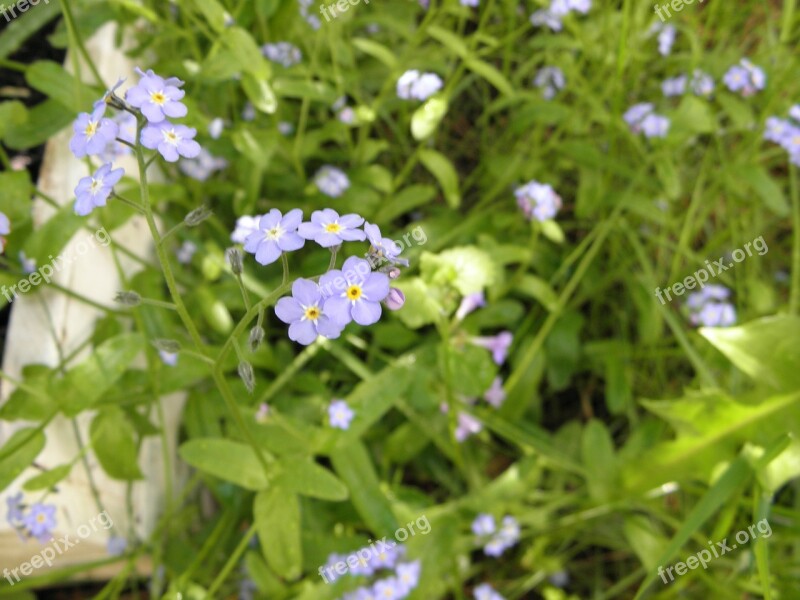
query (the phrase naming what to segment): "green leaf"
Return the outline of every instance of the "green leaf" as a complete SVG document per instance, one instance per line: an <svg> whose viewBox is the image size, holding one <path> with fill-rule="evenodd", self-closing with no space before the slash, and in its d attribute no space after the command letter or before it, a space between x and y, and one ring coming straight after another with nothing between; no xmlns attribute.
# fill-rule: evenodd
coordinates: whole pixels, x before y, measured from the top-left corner
<svg viewBox="0 0 800 600"><path fill-rule="evenodd" d="M419 157L420 161L436 178L441 187L448 205L452 208L456 208L460 206L461 202L461 196L459 190L459 181L457 172L448 158L435 150L423 149L419 153Z"/></svg>
<svg viewBox="0 0 800 600"><path fill-rule="evenodd" d="M395 313L405 325L413 330L435 322L441 317L444 311L441 305L433 295L432 291L426 282L419 278L413 277L396 281L393 285L402 291L406 299L403 308Z"/></svg>
<svg viewBox="0 0 800 600"><path fill-rule="evenodd" d="M366 525L376 535L380 536L394 532L397 528L397 521L392 511L390 503L381 489L380 484L367 449L362 442L357 441L332 453L330 457L335 471L350 490L351 501Z"/></svg>
<svg viewBox="0 0 800 600"><path fill-rule="evenodd" d="M291 491L301 495L332 501L341 501L347 499L349 494L347 487L327 469L321 466L309 458L288 458L279 460L280 474L274 479L274 485Z"/></svg>
<svg viewBox="0 0 800 600"><path fill-rule="evenodd" d="M60 14L60 7L58 2L52 0L47 3L40 3L34 10L28 11L24 18L17 18L7 25L0 35L0 59L6 59L22 47L27 39L41 29Z"/></svg>
<svg viewBox="0 0 800 600"><path fill-rule="evenodd" d="M262 549L268 565L284 578L291 580L300 576L302 569L301 516L299 500L297 496L285 489L277 487L258 492L254 502L253 509L255 524Z"/></svg>
<svg viewBox="0 0 800 600"><path fill-rule="evenodd" d="M375 215L374 220L380 223L392 221L396 218L409 212L418 207L428 203L433 199L436 194L436 190L433 186L413 184L405 188L386 199L381 206L379 212Z"/></svg>
<svg viewBox="0 0 800 600"><path fill-rule="evenodd" d="M236 484L246 489L257 491L266 488L268 484L265 472L259 461L255 452L251 446L230 440L218 438L191 439L179 447L179 453L182 459L192 466L205 473Z"/></svg>
<svg viewBox="0 0 800 600"><path fill-rule="evenodd" d="M275 93L267 80L263 78L258 78L249 72L245 72L242 77L242 83L245 93L256 109L268 114L273 114L277 109L277 100Z"/></svg>
<svg viewBox="0 0 800 600"><path fill-rule="evenodd" d="M465 60L465 65L472 71L486 80L505 96L514 96L514 89L510 82L505 78L501 72L491 65L474 57L470 57Z"/></svg>
<svg viewBox="0 0 800 600"><path fill-rule="evenodd" d="M764 382L778 389L788 391L800 388L800 369L796 368L800 360L800 318L788 315L783 315L756 320L738 327L722 328L701 328L699 332L742 371L758 382Z"/></svg>
<svg viewBox="0 0 800 600"><path fill-rule="evenodd" d="M27 256L36 260L38 265L43 265L53 263L55 257L59 255L66 245L84 225L85 219L75 214L72 203L67 203L59 209L57 213L50 218L38 229L29 236L25 244L24 249ZM87 244L96 239L87 231L85 239ZM69 264L75 257L64 256L62 264Z"/></svg>
<svg viewBox="0 0 800 600"><path fill-rule="evenodd" d="M581 449L582 453L582 461L586 470L589 495L598 502L608 501L619 487L617 479L618 474L613 442L609 433L603 423L593 419L586 426L583 432Z"/></svg>
<svg viewBox="0 0 800 600"><path fill-rule="evenodd" d="M730 171L740 182L744 182L764 203L764 205L776 215L782 217L788 216L790 208L781 188L767 172L762 166L752 165L739 165Z"/></svg>
<svg viewBox="0 0 800 600"><path fill-rule="evenodd" d="M451 348L447 354L449 361L449 370L452 376L454 389L467 397L478 397L488 390L497 375L497 366L492 359L490 353L485 349L468 343L462 349Z"/></svg>
<svg viewBox="0 0 800 600"><path fill-rule="evenodd" d="M462 38L448 30L435 25L432 25L427 28L428 35L440 42L455 55L461 58L464 58L470 55L470 50Z"/></svg>
<svg viewBox="0 0 800 600"><path fill-rule="evenodd" d="M351 38L350 42L358 49L380 61L390 69L394 69L397 63L395 53L385 46L369 39L361 38Z"/></svg>
<svg viewBox="0 0 800 600"><path fill-rule="evenodd" d="M717 96L717 100L737 128L742 129L751 129L755 122L755 118L752 109L749 104L740 98L726 92L722 92Z"/></svg>
<svg viewBox="0 0 800 600"><path fill-rule="evenodd" d="M28 111L27 118L24 122L7 124L7 128L4 140L7 146L15 150L23 150L42 145L64 128L71 124L76 116L74 112L66 107L58 101L50 99L38 104Z"/></svg>
<svg viewBox="0 0 800 600"><path fill-rule="evenodd" d="M435 285L451 285L463 295L482 291L495 282L497 276L494 264L489 254L482 249L472 246L463 246L449 249L438 254L424 252L420 259L420 268L424 280Z"/></svg>
<svg viewBox="0 0 800 600"><path fill-rule="evenodd" d="M65 464L51 469L38 475L33 477L24 483L22 487L26 491L31 492L41 490L47 490L51 489L57 484L69 475L72 468L72 464Z"/></svg>
<svg viewBox="0 0 800 600"><path fill-rule="evenodd" d="M138 457L137 446L133 426L119 407L112 406L100 410L91 423L90 434L93 450L105 472L112 478L129 481L144 478L137 463Z"/></svg>
<svg viewBox="0 0 800 600"><path fill-rule="evenodd" d="M259 78L269 78L272 72L271 67L261 52L260 48L248 31L236 26L225 28L220 39L221 43L231 52L235 59L238 68L251 73ZM204 2L206 0L197 0Z"/></svg>
<svg viewBox="0 0 800 600"><path fill-rule="evenodd" d="M527 295L538 301L550 312L556 310L558 301L558 295L546 281L534 275L526 274L517 282L516 289L521 293Z"/></svg>
<svg viewBox="0 0 800 600"><path fill-rule="evenodd" d="M58 410L57 400L49 390L50 378L53 370L45 365L28 365L23 368L24 386L16 388L5 403L0 408L0 419L7 421L25 420L32 421L43 421Z"/></svg>
<svg viewBox="0 0 800 600"><path fill-rule="evenodd" d="M51 61L44 60L35 62L29 66L25 73L26 79L30 86L62 104L65 107L75 112L90 112L93 104L100 97L82 82L67 72L61 65Z"/></svg>
<svg viewBox="0 0 800 600"><path fill-rule="evenodd" d="M447 112L449 106L447 100L439 96L434 96L429 99L413 113L411 123L411 133L415 140L420 141L424 140L432 135Z"/></svg>
<svg viewBox="0 0 800 600"><path fill-rule="evenodd" d="M708 102L692 95L685 95L673 118L672 128L676 131L685 131L691 133L711 133L717 130L717 124L715 116Z"/></svg>
<svg viewBox="0 0 800 600"><path fill-rule="evenodd" d="M200 12L215 32L219 33L225 30L225 11L222 5L216 0L191 0L195 10Z"/></svg>
<svg viewBox="0 0 800 600"><path fill-rule="evenodd" d="M313 100L328 104L332 104L338 97L336 91L324 82L316 81L310 81L306 79L283 77L277 77L272 83L273 90L277 96Z"/></svg>
<svg viewBox="0 0 800 600"><path fill-rule="evenodd" d="M0 103L0 140L4 137L9 126L11 125L18 127L26 121L28 117L25 105L18 101L9 101ZM0 173L0 175L15 174L20 172L9 171Z"/></svg>
<svg viewBox="0 0 800 600"><path fill-rule="evenodd" d="M3 457L0 461L0 489L5 489L34 462L36 458L43 449L46 441L44 433L36 428L25 428L14 432L0 451Z"/></svg>
<svg viewBox="0 0 800 600"><path fill-rule="evenodd" d="M64 378L53 385L54 392L65 415L72 418L90 407L106 393L122 375L133 360L143 350L143 340L139 334L124 334L110 339L98 346L88 359L68 372Z"/></svg>

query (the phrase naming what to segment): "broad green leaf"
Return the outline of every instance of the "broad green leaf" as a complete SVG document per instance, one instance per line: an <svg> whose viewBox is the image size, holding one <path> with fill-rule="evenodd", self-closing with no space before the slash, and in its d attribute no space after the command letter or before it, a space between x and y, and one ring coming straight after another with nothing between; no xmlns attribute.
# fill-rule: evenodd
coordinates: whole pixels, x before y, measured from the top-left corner
<svg viewBox="0 0 800 600"><path fill-rule="evenodd" d="M108 340L95 349L91 356L82 363L69 371L62 380L54 383L54 392L66 416L73 417L90 407L106 393L122 375L134 359L143 350L143 340L139 334L124 334Z"/></svg>
<svg viewBox="0 0 800 600"><path fill-rule="evenodd" d="M495 266L489 254L482 249L472 246L463 246L449 249L437 254L424 252L420 259L421 271L424 280L433 285L452 285L463 295L482 291L496 281L497 275Z"/></svg>
<svg viewBox="0 0 800 600"><path fill-rule="evenodd" d="M15 150L23 150L42 145L71 123L76 117L75 113L56 100L49 99L38 104L28 111L26 120L20 123L12 123L7 125L4 141L7 146Z"/></svg>
<svg viewBox="0 0 800 600"><path fill-rule="evenodd" d="M27 256L36 260L38 266L53 264L56 259L69 241L79 232L85 223L85 219L76 215L72 203L67 203L59 209L57 213L49 219L27 239L24 247ZM88 232L81 232L78 237L84 244L97 243L96 239ZM75 260L75 256L64 255L61 259L64 263ZM77 247L73 247L73 251L76 255Z"/></svg>
<svg viewBox="0 0 800 600"><path fill-rule="evenodd" d="M373 219L379 223L392 221L396 218L409 212L418 207L426 204L432 200L436 194L436 190L433 186L413 184L403 189L386 199Z"/></svg>
<svg viewBox="0 0 800 600"><path fill-rule="evenodd" d="M276 487L281 487L301 495L332 501L340 501L348 498L348 488L327 469L321 466L309 458L285 458L278 461L280 472L273 482Z"/></svg>
<svg viewBox="0 0 800 600"><path fill-rule="evenodd" d="M420 141L427 139L432 135L447 112L449 106L447 100L440 96L434 96L429 99L413 113L411 121L411 132L415 140Z"/></svg>
<svg viewBox="0 0 800 600"><path fill-rule="evenodd" d="M26 71L25 76L30 86L57 101L67 108L75 112L91 112L93 103L99 99L99 95L82 82L67 72L61 65L51 61L42 60L32 63Z"/></svg>
<svg viewBox="0 0 800 600"><path fill-rule="evenodd" d="M23 420L34 421L42 421L58 410L57 400L49 390L50 378L53 372L51 368L44 365L34 365L26 365L23 370L24 386L16 388L7 400L0 408L0 418L7 421Z"/></svg>
<svg viewBox="0 0 800 600"><path fill-rule="evenodd" d="M226 12L223 6L216 0L191 0L193 5L203 16L216 33L222 32L225 28Z"/></svg>
<svg viewBox="0 0 800 600"><path fill-rule="evenodd" d="M439 301L434 297L433 292L428 284L420 278L414 277L410 278L403 278L392 284L402 291L406 299L403 309L395 313L405 325L413 330L435 322L443 316L444 310Z"/></svg>
<svg viewBox="0 0 800 600"><path fill-rule="evenodd" d="M465 60L465 65L472 71L489 82L499 91L506 96L513 96L514 90L510 82L503 76L501 72L491 65L474 57L470 57Z"/></svg>
<svg viewBox="0 0 800 600"><path fill-rule="evenodd" d="M277 109L277 100L275 93L267 80L262 78L258 78L249 72L245 72L242 77L242 84L245 92L255 108L265 113L270 114L274 113Z"/></svg>
<svg viewBox="0 0 800 600"><path fill-rule="evenodd" d="M15 431L0 450L2 457L0 461L0 489L5 489L34 462L36 458L43 449L46 441L44 433L36 428L26 428Z"/></svg>
<svg viewBox="0 0 800 600"><path fill-rule="evenodd" d="M608 431L603 423L593 419L584 428L581 447L583 463L586 471L589 494L595 501L602 502L608 501L619 488L617 477L618 477L617 462L615 455L613 442Z"/></svg>
<svg viewBox="0 0 800 600"><path fill-rule="evenodd" d="M258 78L269 78L271 75L271 68L251 34L245 30L236 26L226 28L221 36L220 41L234 56L239 69L253 74Z"/></svg>
<svg viewBox="0 0 800 600"><path fill-rule="evenodd" d="M72 464L65 464L51 469L33 477L25 482L22 486L24 490L29 492L41 490L48 490L52 488L61 481L68 476L72 468Z"/></svg>
<svg viewBox="0 0 800 600"><path fill-rule="evenodd" d="M284 578L291 580L300 576L302 569L301 514L299 501L296 495L279 486L259 492L256 496L253 507L255 523L262 549L268 565Z"/></svg>
<svg viewBox="0 0 800 600"><path fill-rule="evenodd" d="M11 125L18 127L26 121L28 117L25 105L18 101L9 101L0 103L0 140L4 137L7 129ZM16 172L4 172L0 175L12 174Z"/></svg>
<svg viewBox="0 0 800 600"><path fill-rule="evenodd" d="M800 360L800 318L788 315L782 315L756 320L740 326L727 328L700 328L700 333L735 365L757 382L763 382L783 391L800 389L800 369L796 368Z"/></svg>
<svg viewBox="0 0 800 600"><path fill-rule="evenodd" d="M461 203L461 197L459 189L459 181L457 172L448 158L435 150L423 149L419 151L419 157L420 161L436 178L441 187L448 205L452 208L457 208Z"/></svg>
<svg viewBox="0 0 800 600"><path fill-rule="evenodd" d="M460 58L464 58L470 55L469 49L463 39L452 32L436 25L432 25L427 28L427 34L438 41Z"/></svg>
<svg viewBox="0 0 800 600"><path fill-rule="evenodd" d="M190 440L181 445L179 452L182 459L195 468L205 473L236 484L246 489L257 491L266 488L268 483L264 470L251 446L231 440L212 438Z"/></svg>
<svg viewBox="0 0 800 600"><path fill-rule="evenodd" d="M330 455L334 469L350 490L351 501L366 525L376 535L381 536L389 534L397 530L397 520L393 513L389 502L381 488L379 481L367 449L359 440L350 445L339 449Z"/></svg>
<svg viewBox="0 0 800 600"><path fill-rule="evenodd" d="M751 164L749 165L740 165L731 171L739 180L744 182L764 203L764 205L776 215L780 217L786 217L790 211L789 205L781 188L762 166Z"/></svg>
<svg viewBox="0 0 800 600"><path fill-rule="evenodd" d="M138 466L138 452L133 426L121 409L115 406L111 406L100 410L91 423L90 432L91 441L93 450L105 472L112 478L122 480L134 480L144 478Z"/></svg>
<svg viewBox="0 0 800 600"><path fill-rule="evenodd" d="M672 123L671 130L680 131L684 131L695 134L700 133L711 133L717 130L717 124L715 116L708 102L690 94L683 97L681 103L672 119Z"/></svg>
<svg viewBox="0 0 800 600"><path fill-rule="evenodd" d="M666 547L667 541L657 529L650 519L641 515L634 515L624 519L623 532L626 539L644 567L649 571L656 571L660 565L655 562L656 558Z"/></svg>
<svg viewBox="0 0 800 600"><path fill-rule="evenodd" d="M5 59L21 48L28 39L52 20L61 14L59 2L52 0L46 4L41 2L32 10L27 11L24 18L16 18L5 27L0 35L0 59ZM7 1L6 5L11 4Z"/></svg>
<svg viewBox="0 0 800 600"><path fill-rule="evenodd" d="M460 349L452 347L446 355L449 362L449 371L452 378L454 389L466 397L479 397L490 388L497 374L497 366L492 359L490 354L486 349L470 344L466 344Z"/></svg>
<svg viewBox="0 0 800 600"><path fill-rule="evenodd" d="M742 129L751 129L755 122L755 117L749 103L738 97L724 91L717 96L717 100L737 128Z"/></svg>
<svg viewBox="0 0 800 600"><path fill-rule="evenodd" d="M549 312L556 310L558 299L557 295L548 282L534 275L526 274L519 281L515 287L519 292L539 301Z"/></svg>

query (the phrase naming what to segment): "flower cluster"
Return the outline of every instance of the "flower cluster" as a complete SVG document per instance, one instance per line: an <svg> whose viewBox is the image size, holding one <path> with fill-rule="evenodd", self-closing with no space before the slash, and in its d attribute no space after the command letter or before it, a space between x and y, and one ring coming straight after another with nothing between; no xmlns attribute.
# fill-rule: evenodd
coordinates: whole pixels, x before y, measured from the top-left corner
<svg viewBox="0 0 800 600"><path fill-rule="evenodd" d="M633 133L643 133L647 138L666 137L670 124L670 120L666 117L655 113L653 104L649 103L638 103L629 108L623 116L623 118L630 128Z"/></svg>
<svg viewBox="0 0 800 600"><path fill-rule="evenodd" d="M187 159L181 162L179 167L182 172L189 177L198 181L204 182L216 172L227 168L228 163L224 158L216 157L204 148L201 148L200 152L196 158L192 159Z"/></svg>
<svg viewBox="0 0 800 600"><path fill-rule="evenodd" d="M7 513L6 520L18 533L22 539L36 538L41 544L51 540L56 526L56 505L37 503L27 506L23 502L23 494L21 493L7 497Z"/></svg>
<svg viewBox="0 0 800 600"><path fill-rule="evenodd" d="M743 58L738 64L731 67L724 76L723 80L730 91L739 93L744 97L748 97L753 95L758 91L763 90L766 84L766 76L763 70L748 60Z"/></svg>
<svg viewBox="0 0 800 600"><path fill-rule="evenodd" d="M709 284L700 291L692 293L687 297L686 306L690 312L690 319L693 324L708 327L728 327L736 324L736 311L733 305L727 301L731 293L729 289L722 285Z"/></svg>
<svg viewBox="0 0 800 600"><path fill-rule="evenodd" d="M291 210L284 215L277 209L271 209L266 215L240 217L231 236L232 241L243 244L246 252L254 254L258 264L267 265L278 260L284 252L290 252L302 248L306 241L312 241L325 248L337 248L346 242L370 240L369 260L352 256L345 261L341 270L333 269L322 275L318 282L300 277L292 283L292 296L281 298L274 309L279 319L289 325L288 338L303 345L310 345L320 336L330 339L337 339L344 328L352 321L364 326L372 325L380 319L382 312L381 302L386 301L389 308L395 310L401 307L404 299L401 292L390 288L390 277L397 277L400 273L395 264L409 264L397 256L399 251L391 240L382 237L377 225L365 223L364 218L356 214L340 215L332 209L314 210L308 222L302 222L303 212L299 209ZM376 271L376 259L389 264Z"/></svg>
<svg viewBox="0 0 800 600"><path fill-rule="evenodd" d="M559 31L563 28L562 19L572 12L576 12L584 15L588 13L592 5L591 0L552 0L548 8L539 10L530 15L530 21L535 27L547 26L553 31Z"/></svg>
<svg viewBox="0 0 800 600"><path fill-rule="evenodd" d="M407 597L418 586L421 570L421 564L419 560L403 562L406 552L405 546L401 544L391 547L387 547L377 552L368 546L353 552L348 555L331 554L326 563L328 573L334 573L331 583L340 577L331 567L338 563L345 562L348 566L348 573L353 576L361 576L365 577L382 576L371 584L360 587L342 596L341 600L358 600L375 599L400 600Z"/></svg>
<svg viewBox="0 0 800 600"><path fill-rule="evenodd" d="M443 87L443 83L440 77L434 73L421 73L416 70L408 70L399 77L396 86L397 96L404 100L409 100L413 99L424 101L437 92Z"/></svg>
<svg viewBox="0 0 800 600"><path fill-rule="evenodd" d="M300 7L300 11L301 15L306 22L315 30L320 29L321 25L321 21L317 15L313 14L309 10L312 4L314 4L314 0L299 0Z"/></svg>
<svg viewBox="0 0 800 600"><path fill-rule="evenodd" d="M299 48L288 42L265 43L261 49L264 56L272 62L279 64L287 68L300 63L302 59L302 53Z"/></svg>
<svg viewBox="0 0 800 600"><path fill-rule="evenodd" d="M776 117L771 117L766 120L766 130L764 134L764 138L778 144L788 152L791 162L796 165L800 166L800 104L792 107L789 112L789 119L783 119Z"/></svg>
<svg viewBox="0 0 800 600"><path fill-rule="evenodd" d="M82 178L75 190L75 213L82 216L90 214L94 208L104 206L111 193L124 174L124 169L113 169L112 159L129 152L128 148L136 143L135 135L138 118L143 117L148 124L142 128L140 142L145 148L156 150L169 162L176 162L180 157L193 158L200 156L201 148L194 138L197 130L171 123L168 118L180 118L187 115L188 109L181 101L186 93L181 89L185 82L173 77L165 79L157 75L151 70L144 72L137 68L140 82L126 91L125 102L116 95L116 91L125 80L121 78L95 105L92 113L80 113L73 125L73 134L69 146L76 158L99 156L106 161L93 175ZM113 119L105 118L108 105L123 111Z"/></svg>
<svg viewBox="0 0 800 600"><path fill-rule="evenodd" d="M707 97L711 95L716 87L713 78L709 75L696 68L689 82L687 75L682 75L664 80L662 87L663 94L668 97L682 96L686 91L688 82L689 87L694 94L701 97Z"/></svg>
<svg viewBox="0 0 800 600"><path fill-rule="evenodd" d="M314 177L315 184L322 193L333 198L339 198L350 186L350 182L346 174L341 170L335 167L329 165L325 165L318 170Z"/></svg>
<svg viewBox="0 0 800 600"><path fill-rule="evenodd" d="M562 205L562 201L560 197L549 184L543 184L532 180L513 191L517 202L520 208L528 219L535 219L538 221L546 221L554 218Z"/></svg>
<svg viewBox="0 0 800 600"><path fill-rule="evenodd" d="M479 543L484 545L483 551L487 556L498 557L502 555L507 549L516 545L520 538L520 528L517 520L510 516L503 517L500 529L497 529L495 519L492 515L482 513L476 517L471 526L472 532L478 537Z"/></svg>
<svg viewBox="0 0 800 600"><path fill-rule="evenodd" d="M545 99L550 100L560 91L565 87L565 77L561 68L548 66L540 69L535 76L533 81L533 85L542 90L542 94Z"/></svg>

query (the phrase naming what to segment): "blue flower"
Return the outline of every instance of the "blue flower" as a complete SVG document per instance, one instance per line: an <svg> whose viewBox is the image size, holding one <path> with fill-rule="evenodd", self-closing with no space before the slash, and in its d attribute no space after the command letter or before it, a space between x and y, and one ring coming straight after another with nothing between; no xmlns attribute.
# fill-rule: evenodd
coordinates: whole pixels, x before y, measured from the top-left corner
<svg viewBox="0 0 800 600"><path fill-rule="evenodd" d="M231 237L232 242L244 244L248 236L255 232L259 231L259 223L263 215L257 215L253 216L247 215L243 215L237 219L236 225Z"/></svg>
<svg viewBox="0 0 800 600"><path fill-rule="evenodd" d="M689 294L686 301L686 306L690 312L690 320L693 324L708 327L728 327L734 325L737 319L736 311L733 305L726 301L730 296L730 290L724 286L715 284L708 284L700 291Z"/></svg>
<svg viewBox="0 0 800 600"><path fill-rule="evenodd" d="M670 122L667 118L653 112L654 108L651 103L641 103L631 106L626 112L623 117L633 133L638 133L642 132L648 137L664 137L669 129Z"/></svg>
<svg viewBox="0 0 800 600"><path fill-rule="evenodd" d="M482 431L483 425L480 420L479 420L468 413L459 411L457 415L457 427L454 434L456 439L459 443L463 442L469 437Z"/></svg>
<svg viewBox="0 0 800 600"><path fill-rule="evenodd" d="M319 190L324 194L330 197L339 197L350 187L350 183L346 174L341 170L331 166L327 165L319 169L314 177L314 181Z"/></svg>
<svg viewBox="0 0 800 600"><path fill-rule="evenodd" d="M483 337L473 337L470 341L474 344L488 349L491 353L496 364L501 365L504 363L510 346L513 341L513 334L509 331L504 331L495 336Z"/></svg>
<svg viewBox="0 0 800 600"><path fill-rule="evenodd" d="M505 600L505 598L494 590L489 584L484 583L475 587L473 591L474 599L477 600Z"/></svg>
<svg viewBox="0 0 800 600"><path fill-rule="evenodd" d="M6 520L13 528L17 528L22 524L24 508L23 499L23 493L20 492L15 495L11 495L6 498L7 508Z"/></svg>
<svg viewBox="0 0 800 600"><path fill-rule="evenodd" d="M421 569L421 562L418 560L407 563L399 563L396 568L396 579L401 596L405 596L418 586Z"/></svg>
<svg viewBox="0 0 800 600"><path fill-rule="evenodd" d="M330 208L319 211L314 211L311 215L311 221L300 224L298 228L298 234L303 238L314 241L323 247L327 248L337 246L346 241L362 241L366 239L366 233L358 228L364 223L364 218L356 214L347 214L340 217L338 213Z"/></svg>
<svg viewBox="0 0 800 600"><path fill-rule="evenodd" d="M200 154L194 159L189 159L182 161L179 168L186 175L198 181L204 182L212 175L216 172L226 168L229 163L223 158L213 156L207 149L201 148Z"/></svg>
<svg viewBox="0 0 800 600"><path fill-rule="evenodd" d="M109 143L114 142L118 133L118 125L110 119L104 117L106 107L105 103L98 103L91 115L87 113L81 113L73 124L74 134L69 144L70 149L77 158L101 154Z"/></svg>
<svg viewBox="0 0 800 600"><path fill-rule="evenodd" d="M563 72L560 68L547 66L540 69L534 78L533 83L535 87L543 90L543 97L548 100L552 99L557 93L565 87L565 78Z"/></svg>
<svg viewBox="0 0 800 600"><path fill-rule="evenodd" d="M499 531L495 534L492 537L484 547L484 552L487 556L498 557L504 553L509 548L516 545L520 537L520 530L518 522L512 516L507 516L503 518L502 525Z"/></svg>
<svg viewBox="0 0 800 600"><path fill-rule="evenodd" d="M495 533L496 529L495 519L492 515L484 513L480 513L473 521L471 525L471 529L474 534L478 536L487 536Z"/></svg>
<svg viewBox="0 0 800 600"><path fill-rule="evenodd" d="M262 265L267 265L276 262L283 252L298 250L304 246L305 240L297 231L303 217L302 209L291 209L284 217L278 209L271 209L268 213L262 216L259 221L257 230L251 233L245 238L244 251L254 254L257 262Z"/></svg>
<svg viewBox="0 0 800 600"><path fill-rule="evenodd" d="M676 77L665 79L662 84L662 91L665 97L682 96L685 92L687 83L687 79L685 75L681 75Z"/></svg>
<svg viewBox="0 0 800 600"><path fill-rule="evenodd" d="M715 88L715 84L713 78L709 75L698 69L696 69L693 74L690 86L695 94L702 97L710 96L713 92Z"/></svg>
<svg viewBox="0 0 800 600"><path fill-rule="evenodd" d="M535 219L539 221L546 221L554 218L562 205L562 201L560 197L550 185L540 183L533 180L514 190L514 192L518 205L528 219Z"/></svg>
<svg viewBox="0 0 800 600"><path fill-rule="evenodd" d="M149 125L144 128L141 135L141 144L148 149L156 149L169 162L177 162L180 156L187 158L195 158L201 153L201 147L194 139L197 133L196 129L187 127L183 125L176 125L166 121Z"/></svg>
<svg viewBox="0 0 800 600"><path fill-rule="evenodd" d="M354 411L350 408L344 400L333 400L328 408L328 414L330 426L344 430L349 429L351 422L355 415Z"/></svg>
<svg viewBox="0 0 800 600"><path fill-rule="evenodd" d="M403 73L397 82L396 89L398 97L405 100L409 100L414 99L424 101L437 92L443 87L443 83L440 77L434 73L421 73L416 70L410 70Z"/></svg>
<svg viewBox="0 0 800 600"><path fill-rule="evenodd" d="M379 320L382 312L380 303L389 295L389 277L383 273L373 272L367 260L351 257L345 261L342 270L331 270L320 278L320 287L326 297L323 308L324 312L343 327L352 321L365 326L374 324Z"/></svg>
<svg viewBox="0 0 800 600"><path fill-rule="evenodd" d="M484 394L484 399L495 408L500 408L506 397L506 394L503 388L503 382L501 377L497 376L488 390Z"/></svg>
<svg viewBox="0 0 800 600"><path fill-rule="evenodd" d="M173 367L177 365L178 357L178 353L173 353L163 350L158 350L159 356L164 364L168 366Z"/></svg>
<svg viewBox="0 0 800 600"><path fill-rule="evenodd" d="M151 70L144 72L136 67L136 72L142 77L137 85L127 90L126 99L132 107L139 108L150 123L155 124L163 122L167 117L178 118L186 116L188 109L181 101L186 93L181 89L183 82L177 78L165 79L157 75Z"/></svg>
<svg viewBox="0 0 800 600"><path fill-rule="evenodd" d="M324 306L325 301L320 286L308 279L299 278L292 284L292 297L281 298L276 304L275 312L279 319L285 323L289 324L288 334L290 339L304 345L308 345L315 341L318 336L334 339L338 338L344 326L331 316Z"/></svg>
<svg viewBox="0 0 800 600"><path fill-rule="evenodd" d="M90 214L94 208L104 206L114 187L124 175L124 169L120 168L112 170L112 163L106 163L97 170L93 175L82 178L75 189L76 201L74 207L75 214L82 216Z"/></svg>
<svg viewBox="0 0 800 600"><path fill-rule="evenodd" d="M464 296L455 314L455 318L458 322L462 320L468 315L477 309L477 308L485 306L486 302L483 292L477 292Z"/></svg>
<svg viewBox="0 0 800 600"><path fill-rule="evenodd" d="M726 73L722 79L730 91L738 92L745 97L751 96L760 90L764 89L766 82L766 76L763 70L746 59L742 59L739 64L732 66Z"/></svg>
<svg viewBox="0 0 800 600"><path fill-rule="evenodd" d="M299 48L288 42L280 42L276 43L269 43L262 46L262 53L266 58L272 62L278 63L287 68L292 66L301 62L302 58L302 54Z"/></svg>
<svg viewBox="0 0 800 600"><path fill-rule="evenodd" d="M8 217L5 213L0 212L0 252L4 252L6 243L6 239L4 236L8 235L11 231L10 219Z"/></svg>
<svg viewBox="0 0 800 600"><path fill-rule="evenodd" d="M109 539L106 546L107 552L109 556L120 556L125 553L128 545L126 538L119 536L112 535Z"/></svg>
<svg viewBox="0 0 800 600"><path fill-rule="evenodd" d="M56 505L48 505L39 503L35 503L30 508L28 512L23 518L23 522L29 534L43 543L47 541L52 535L52 531L56 526L57 522L55 517L56 509Z"/></svg>
<svg viewBox="0 0 800 600"><path fill-rule="evenodd" d="M373 585L373 592L377 600L397 600L405 596L401 592L401 588L398 580L394 577L390 577L385 579L379 580Z"/></svg>
<svg viewBox="0 0 800 600"><path fill-rule="evenodd" d="M378 261L387 260L393 264L400 264L407 267L409 264L407 260L398 258L401 251L401 247L389 238L382 237L381 231L377 225L365 221L364 230L367 238L371 245L370 252L370 256L376 260L372 260L373 264L377 264Z"/></svg>

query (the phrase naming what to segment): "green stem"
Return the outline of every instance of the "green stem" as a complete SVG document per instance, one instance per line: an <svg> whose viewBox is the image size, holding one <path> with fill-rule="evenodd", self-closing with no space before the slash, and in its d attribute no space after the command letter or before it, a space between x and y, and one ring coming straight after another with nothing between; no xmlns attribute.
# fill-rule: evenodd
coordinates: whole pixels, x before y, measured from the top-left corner
<svg viewBox="0 0 800 600"><path fill-rule="evenodd" d="M797 169L790 164L789 169L790 188L792 205L793 229L792 264L791 286L789 308L790 314L797 315L800 311L800 193L798 192Z"/></svg>
<svg viewBox="0 0 800 600"><path fill-rule="evenodd" d="M231 571L239 561L242 555L246 550L251 539L256 534L255 524L252 524L245 534L208 590L208 597L214 597L217 591L227 578Z"/></svg>
<svg viewBox="0 0 800 600"><path fill-rule="evenodd" d="M105 89L107 88L91 57L87 51L80 36L72 13L66 0L59 0L67 29L70 37L71 37L99 85Z"/></svg>

